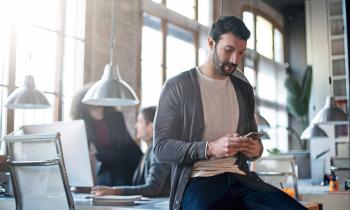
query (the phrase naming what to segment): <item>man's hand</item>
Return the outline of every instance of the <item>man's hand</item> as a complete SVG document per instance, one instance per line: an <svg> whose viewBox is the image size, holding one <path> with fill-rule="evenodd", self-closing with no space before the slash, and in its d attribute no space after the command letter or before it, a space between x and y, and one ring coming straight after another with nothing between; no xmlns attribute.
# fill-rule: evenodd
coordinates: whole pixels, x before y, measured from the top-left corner
<svg viewBox="0 0 350 210"><path fill-rule="evenodd" d="M252 158L258 156L261 149L261 145L259 141L257 140L255 140L249 137L242 137L242 143L241 141L240 151L246 156L250 158Z"/></svg>
<svg viewBox="0 0 350 210"><path fill-rule="evenodd" d="M97 195L97 196L100 195L120 195L123 193L118 189L116 189L112 187L104 186L94 186L92 189L91 193Z"/></svg>
<svg viewBox="0 0 350 210"><path fill-rule="evenodd" d="M228 134L214 141L208 143L207 154L208 157L215 157L220 158L233 157L240 149L243 141L243 137L239 137L237 133L233 134Z"/></svg>

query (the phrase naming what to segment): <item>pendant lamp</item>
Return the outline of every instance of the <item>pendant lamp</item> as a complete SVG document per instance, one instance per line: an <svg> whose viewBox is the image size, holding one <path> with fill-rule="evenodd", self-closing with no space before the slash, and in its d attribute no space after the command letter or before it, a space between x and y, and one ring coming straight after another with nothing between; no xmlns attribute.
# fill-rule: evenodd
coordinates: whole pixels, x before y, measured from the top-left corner
<svg viewBox="0 0 350 210"><path fill-rule="evenodd" d="M33 76L29 75L25 76L25 81L23 87L18 88L10 94L5 103L5 107L9 109L43 109L51 107L51 106L48 101L44 94L36 89Z"/></svg>
<svg viewBox="0 0 350 210"><path fill-rule="evenodd" d="M139 99L133 90L126 82L122 80L121 75L120 77L118 66L113 62L114 54L114 41L115 43L114 34L115 29L114 22L114 0L112 0L111 17L111 30L110 53L110 63L105 66L103 75L101 79L94 84L90 88L82 100L83 103L91 105L102 106L125 106L136 105L139 103Z"/></svg>

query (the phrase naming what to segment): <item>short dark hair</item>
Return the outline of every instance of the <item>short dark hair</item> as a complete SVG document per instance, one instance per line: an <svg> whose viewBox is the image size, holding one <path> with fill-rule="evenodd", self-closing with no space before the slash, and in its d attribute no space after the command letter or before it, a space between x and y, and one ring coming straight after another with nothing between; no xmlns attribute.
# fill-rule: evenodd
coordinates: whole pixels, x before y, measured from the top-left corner
<svg viewBox="0 0 350 210"><path fill-rule="evenodd" d="M144 117L147 124L150 123L152 123L153 122L156 110L156 106L149 106L151 107L146 107L141 109L140 112L141 113L142 113Z"/></svg>
<svg viewBox="0 0 350 210"><path fill-rule="evenodd" d="M250 32L249 30L241 19L234 16L220 16L212 25L209 34L216 43L220 40L222 34L224 34L228 32L230 32L234 35L240 39L244 40L248 40L250 36Z"/></svg>

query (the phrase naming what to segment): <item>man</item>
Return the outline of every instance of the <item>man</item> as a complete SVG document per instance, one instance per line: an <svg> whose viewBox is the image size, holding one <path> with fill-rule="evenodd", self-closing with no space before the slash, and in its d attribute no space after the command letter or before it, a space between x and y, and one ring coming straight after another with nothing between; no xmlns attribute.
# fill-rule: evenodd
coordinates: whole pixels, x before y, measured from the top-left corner
<svg viewBox="0 0 350 210"><path fill-rule="evenodd" d="M134 174L133 179L132 186L117 186L113 187L101 186L97 186L93 188L92 193L99 195L142 195L148 197L159 197L168 196L170 191L170 165L165 163L160 163L156 160L154 156L152 147L153 135L153 121L155 113L156 107L149 107L141 110L138 115L137 121L135 125L136 131L136 136L146 143L148 148L146 152L142 158ZM125 163L126 165L128 160L127 159Z"/></svg>
<svg viewBox="0 0 350 210"><path fill-rule="evenodd" d="M263 149L260 139L255 139L241 136L253 131L257 131L254 115L255 102L252 88L242 73L236 70L245 52L247 40L251 34L240 19L231 16L220 18L213 24L209 34L208 43L210 50L207 60L200 66L185 72L167 81L162 90L155 120L155 133L154 152L159 161L172 163L172 186L170 198L170 209L194 210L267 209L306 209L291 197L276 188L265 183L258 178L255 173L249 172L246 160L255 160L261 156Z"/></svg>

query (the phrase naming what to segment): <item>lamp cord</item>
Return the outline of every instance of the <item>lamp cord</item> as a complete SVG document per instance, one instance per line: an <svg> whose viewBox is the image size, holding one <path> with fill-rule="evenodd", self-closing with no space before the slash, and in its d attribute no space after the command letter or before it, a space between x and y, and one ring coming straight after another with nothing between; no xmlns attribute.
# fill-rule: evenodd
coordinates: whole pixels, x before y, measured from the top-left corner
<svg viewBox="0 0 350 210"><path fill-rule="evenodd" d="M114 33L115 29L114 14L114 0L110 0L112 1L111 12L111 32L110 49L110 62L113 67L114 50L115 40Z"/></svg>
<svg viewBox="0 0 350 210"><path fill-rule="evenodd" d="M224 4L223 0L221 0L221 16L223 16L223 11L224 7L223 4Z"/></svg>

